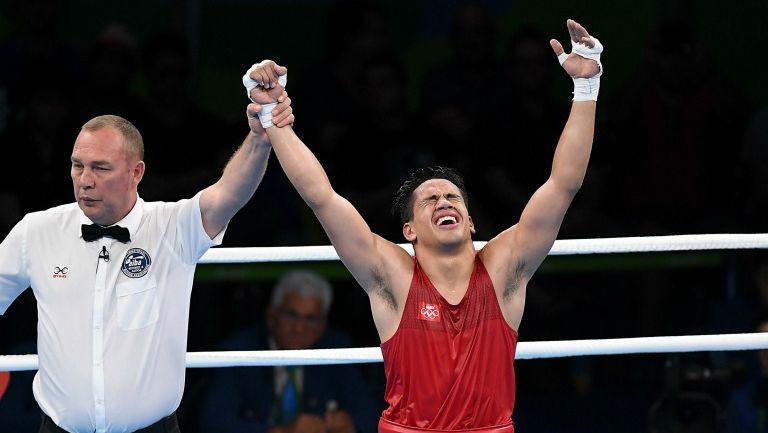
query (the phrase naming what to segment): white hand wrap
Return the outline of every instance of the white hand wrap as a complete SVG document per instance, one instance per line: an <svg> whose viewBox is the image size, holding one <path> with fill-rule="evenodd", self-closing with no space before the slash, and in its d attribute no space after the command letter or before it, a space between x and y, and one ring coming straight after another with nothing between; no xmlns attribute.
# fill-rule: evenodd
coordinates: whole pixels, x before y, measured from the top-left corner
<svg viewBox="0 0 768 433"><path fill-rule="evenodd" d="M258 82L254 80L250 77L250 73L258 67L262 66L269 60L265 60L257 64L252 65L242 77L242 82L246 89L248 98L255 103L251 98L250 93L252 89L261 86ZM271 103L267 104L259 104L263 107L258 114L260 122L263 128L267 128L273 126L271 112L278 103ZM278 76L278 84L285 89L287 82L287 74Z"/></svg>
<svg viewBox="0 0 768 433"><path fill-rule="evenodd" d="M599 92L600 82L600 77L604 71L600 59L600 55L603 51L603 47L599 40L593 36L590 36L594 42L594 47L590 48L583 43L576 43L572 41L572 53L597 62L599 70L595 76L588 78L573 78L574 86L573 101L582 101L591 100L596 101ZM570 54L562 53L558 57L561 66Z"/></svg>

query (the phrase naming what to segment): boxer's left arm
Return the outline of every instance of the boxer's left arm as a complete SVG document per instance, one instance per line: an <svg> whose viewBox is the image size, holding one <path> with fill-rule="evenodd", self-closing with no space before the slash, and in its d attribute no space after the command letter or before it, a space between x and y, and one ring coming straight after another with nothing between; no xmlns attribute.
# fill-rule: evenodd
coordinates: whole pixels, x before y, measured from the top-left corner
<svg viewBox="0 0 768 433"><path fill-rule="evenodd" d="M522 316L525 290L515 290L525 285L547 256L557 236L566 213L581 186L585 176L593 142L597 93L602 68L599 62L599 51L596 58L588 58L577 50L601 51L602 47L595 38L590 37L584 28L573 20L568 20L567 25L574 49L570 55L565 54L560 43L553 39L551 45L562 66L574 81L574 96L569 117L558 141L549 178L530 198L521 215L519 222L490 241L483 250L486 266L492 275L498 275L498 288L506 319L516 330ZM586 83L579 80L593 80Z"/></svg>
<svg viewBox="0 0 768 433"><path fill-rule="evenodd" d="M559 139L555 152L549 178L533 195L523 210L516 231L513 250L519 255L518 259L527 265L523 272L526 277L530 277L547 255L555 240L566 212L582 184L585 177L593 141L594 133L597 95L602 68L600 61L602 46L597 39L590 36L584 27L573 20L568 19L567 26L573 47L572 53L566 56L559 42L553 38L550 43L562 66L574 81L574 97L569 117Z"/></svg>

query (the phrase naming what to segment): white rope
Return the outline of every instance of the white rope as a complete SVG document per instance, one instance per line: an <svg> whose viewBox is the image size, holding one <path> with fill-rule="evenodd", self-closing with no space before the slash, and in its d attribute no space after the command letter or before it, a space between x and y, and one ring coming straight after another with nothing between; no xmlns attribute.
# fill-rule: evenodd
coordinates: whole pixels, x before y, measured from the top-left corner
<svg viewBox="0 0 768 433"><path fill-rule="evenodd" d="M594 340L520 342L515 359L527 359L593 355L741 350L768 349L768 333L736 334L654 337ZM768 248L768 234L703 234L644 237L556 240L549 255L644 252L694 250L750 249ZM187 354L187 366L191 368L234 366L359 363L382 362L381 350L377 347L363 348L286 351L212 352L195 352ZM281 262L340 260L339 256L331 245L321 246L227 248L212 248L201 258L200 263ZM0 355L0 371L34 370L38 368L37 355ZM413 251L411 244L398 244L412 255ZM487 242L474 242L477 249L481 248Z"/></svg>
<svg viewBox="0 0 768 433"><path fill-rule="evenodd" d="M651 337L557 341L522 342L518 344L515 360L594 355L606 355L652 353L667 353L750 350L768 349L768 333L753 333L749 334L729 334ZM210 352L191 352L187 354L187 368L196 368L250 366L301 365L347 364L383 362L380 347L364 347L362 348L294 350L234 351ZM34 370L38 368L38 355L0 355L0 371Z"/></svg>
<svg viewBox="0 0 768 433"><path fill-rule="evenodd" d="M673 251L696 250L751 249L761 249L768 248L768 233L759 234L708 234L610 238L556 240L549 255L595 254L614 253ZM340 260L332 245L320 246L272 247L210 248L198 263L220 263L269 262L323 261ZM412 255L414 250L410 244L398 244ZM476 241L475 245L478 249L485 245L485 241Z"/></svg>

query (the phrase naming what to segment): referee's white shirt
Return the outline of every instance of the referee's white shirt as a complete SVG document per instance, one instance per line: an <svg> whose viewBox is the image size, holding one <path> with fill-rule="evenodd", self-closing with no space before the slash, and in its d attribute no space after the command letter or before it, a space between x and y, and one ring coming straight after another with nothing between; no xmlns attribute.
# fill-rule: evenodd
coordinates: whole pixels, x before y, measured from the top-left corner
<svg viewBox="0 0 768 433"><path fill-rule="evenodd" d="M194 198L177 202L144 202L140 197L129 214L117 224L129 228L131 240L125 244L107 237L88 243L82 239L80 226L91 222L74 203L28 214L15 226L0 246L0 315L19 294L31 285L37 301L39 369L33 381L34 395L42 410L59 426L71 432L129 432L146 426L170 414L177 409L183 395L189 305L196 263L210 247L221 243L224 229L212 241L203 229L198 193ZM109 261L99 257L105 247Z"/></svg>

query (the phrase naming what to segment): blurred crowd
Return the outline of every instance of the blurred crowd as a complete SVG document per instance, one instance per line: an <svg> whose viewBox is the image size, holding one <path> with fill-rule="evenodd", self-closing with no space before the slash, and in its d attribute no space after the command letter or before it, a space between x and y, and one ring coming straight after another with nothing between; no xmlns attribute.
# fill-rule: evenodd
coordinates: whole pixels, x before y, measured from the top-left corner
<svg viewBox="0 0 768 433"><path fill-rule="evenodd" d="M338 0L321 2L278 2L282 8L311 6L318 11L319 34L301 34L301 21L285 27L323 47L319 54L264 49L276 61L287 66L298 134L322 161L335 188L358 208L374 231L391 240L404 243L398 219L388 213L394 189L409 170L432 162L457 167L466 177L477 240L485 240L515 222L528 198L548 176L553 151L569 111L571 83L548 46L550 37L565 41L565 18L579 18L606 46L593 156L584 184L562 227L560 239L732 232L764 233L768 197L768 100L749 89L762 85L759 73L736 81L717 58L728 44L713 48L685 2L659 2L656 17L634 37L637 46L620 46L618 30L639 31L601 23L601 18L555 3L547 26L518 17L511 29L502 24L514 2L462 0L434 3ZM0 235L4 236L25 213L73 201L68 159L80 125L98 114L116 114L131 120L144 135L148 171L138 190L145 201L186 199L217 179L226 161L247 133L245 92L236 87L240 75L207 73L200 35L208 25L227 33L227 23L210 23L200 10L214 8L207 2L171 2L167 25L146 28L132 22L109 21L85 38L67 38L74 24L60 19L70 4L60 0L14 0L0 7L0 140L7 162L0 188ZM532 283L520 341L743 332L753 332L768 323L768 254L738 251L666 256L633 255L627 259L546 263ZM518 425L521 431L620 431L611 426L631 424L635 432L745 432L756 425L742 411L767 410L765 376L755 352L518 361ZM273 160L252 202L231 221L223 246L328 245L323 232ZM193 292L188 350L212 350L238 331L264 320L276 272L267 270L254 280L200 281ZM327 314L330 322L348 334L346 346L378 346L365 295L349 277L331 267L320 269L332 281L335 300ZM0 353L30 353L36 318L34 300L27 291L0 319ZM183 432L204 432L195 414L203 410L214 373L188 370L188 385L179 415ZM377 364L359 366L376 402L383 405L383 368ZM215 98L203 98L202 87L243 92L238 105L214 109ZM244 37L279 47L282 35L242 32ZM267 56L255 49L238 54L243 70ZM252 2L262 20L269 20L269 2ZM755 71L764 71L764 58L749 57ZM242 8L247 2L231 1L225 5Z"/></svg>

